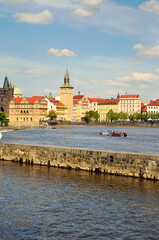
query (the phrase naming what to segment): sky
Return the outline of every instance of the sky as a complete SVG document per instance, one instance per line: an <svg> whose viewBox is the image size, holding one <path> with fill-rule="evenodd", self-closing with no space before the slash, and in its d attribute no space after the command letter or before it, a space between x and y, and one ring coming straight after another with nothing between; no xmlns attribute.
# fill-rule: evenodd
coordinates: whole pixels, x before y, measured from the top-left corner
<svg viewBox="0 0 159 240"><path fill-rule="evenodd" d="M59 96L60 88L64 82L64 75L67 67L70 77L70 83L74 90L75 96L80 90L81 94L85 94L89 97L109 98L113 97L116 98L117 94L139 94L143 102L147 102L151 99L159 98L159 0L47 0L0 0L0 86L2 87L6 75L12 84L15 82L25 97L36 96L43 96L47 95L51 92L54 97Z"/></svg>

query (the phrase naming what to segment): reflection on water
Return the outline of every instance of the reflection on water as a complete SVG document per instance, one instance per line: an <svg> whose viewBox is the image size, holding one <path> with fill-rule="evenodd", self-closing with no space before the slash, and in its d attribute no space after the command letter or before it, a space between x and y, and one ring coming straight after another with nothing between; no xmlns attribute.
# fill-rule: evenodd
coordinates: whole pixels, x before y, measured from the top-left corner
<svg viewBox="0 0 159 240"><path fill-rule="evenodd" d="M22 164L4 162L0 161L0 187L1 191L0 200L0 239L89 239L158 239L159 229L159 182L107 175L91 173L80 171L68 170L38 166L33 166Z"/></svg>
<svg viewBox="0 0 159 240"><path fill-rule="evenodd" d="M131 152L150 153L159 154L159 128L120 128L121 131L125 131L128 135L126 138L116 137L102 136L98 134L102 130L106 131L111 128L105 127L71 127L64 129L30 129L18 131L6 132L3 133L3 138L0 140L3 142L24 143L28 144L43 145L62 146L80 148L85 148L101 150L107 150L118 151ZM112 127L111 130L119 130L118 128Z"/></svg>

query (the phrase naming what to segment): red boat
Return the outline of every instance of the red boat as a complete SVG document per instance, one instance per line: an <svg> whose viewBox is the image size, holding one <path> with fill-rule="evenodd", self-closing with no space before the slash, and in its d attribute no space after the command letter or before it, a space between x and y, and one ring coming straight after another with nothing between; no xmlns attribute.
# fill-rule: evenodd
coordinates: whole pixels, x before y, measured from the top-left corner
<svg viewBox="0 0 159 240"><path fill-rule="evenodd" d="M126 137L128 135L124 132L118 131L111 131L109 134L109 136L113 136L122 137Z"/></svg>

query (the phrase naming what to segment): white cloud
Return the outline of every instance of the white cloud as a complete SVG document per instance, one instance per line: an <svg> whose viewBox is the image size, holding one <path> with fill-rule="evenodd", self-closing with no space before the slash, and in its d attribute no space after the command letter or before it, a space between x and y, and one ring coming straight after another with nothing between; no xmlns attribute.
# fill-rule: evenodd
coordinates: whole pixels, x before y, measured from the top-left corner
<svg viewBox="0 0 159 240"><path fill-rule="evenodd" d="M90 80L91 83L96 84L100 84L100 81L98 80Z"/></svg>
<svg viewBox="0 0 159 240"><path fill-rule="evenodd" d="M72 3L72 0L33 0L36 4L40 5L49 6L61 8L74 8L75 6L76 5Z"/></svg>
<svg viewBox="0 0 159 240"><path fill-rule="evenodd" d="M24 22L32 24L48 24L52 22L53 20L53 14L47 10L42 11L44 12L36 13L17 13L13 16L16 18L17 22Z"/></svg>
<svg viewBox="0 0 159 240"><path fill-rule="evenodd" d="M126 76L115 78L119 81L128 82L135 82L133 81L142 82L148 83L157 82L155 81L159 80L159 76L155 75L151 73L137 72L131 72L133 73L129 73L131 74Z"/></svg>
<svg viewBox="0 0 159 240"><path fill-rule="evenodd" d="M74 81L73 79L73 83L78 86L86 86L88 84L84 81L80 81L82 80L75 79Z"/></svg>
<svg viewBox="0 0 159 240"><path fill-rule="evenodd" d="M103 1L104 0L82 0L81 3L86 5L93 6L101 4Z"/></svg>
<svg viewBox="0 0 159 240"><path fill-rule="evenodd" d="M109 80L103 81L104 86L106 84L107 84L111 86L123 86L126 87L131 85L128 83L126 83L118 80L120 79L116 78L116 80Z"/></svg>
<svg viewBox="0 0 159 240"><path fill-rule="evenodd" d="M27 3L29 1L27 0L7 0L7 2L14 4Z"/></svg>
<svg viewBox="0 0 159 240"><path fill-rule="evenodd" d="M153 48L149 46L147 47L144 46L140 44L138 44L134 46L134 48L137 52L137 56L141 57L152 58L159 58L159 45L158 45L154 47Z"/></svg>
<svg viewBox="0 0 159 240"><path fill-rule="evenodd" d="M60 56L73 57L77 56L74 52L67 49L62 49L62 50L51 48L50 48L47 53L48 54L57 56L62 57Z"/></svg>
<svg viewBox="0 0 159 240"><path fill-rule="evenodd" d="M73 13L74 14L81 17L87 17L92 16L93 13L87 10L80 8L76 9Z"/></svg>
<svg viewBox="0 0 159 240"><path fill-rule="evenodd" d="M141 88L143 89L150 88L150 85L148 84L141 84L140 87Z"/></svg>
<svg viewBox="0 0 159 240"><path fill-rule="evenodd" d="M144 11L156 14L159 14L159 1L155 0L149 0L151 1L147 1L143 3L140 5L139 6L140 9Z"/></svg>
<svg viewBox="0 0 159 240"><path fill-rule="evenodd" d="M23 74L28 75L48 75L54 72L55 70L51 68L49 69L31 69L18 71L18 75L19 74L25 75Z"/></svg>

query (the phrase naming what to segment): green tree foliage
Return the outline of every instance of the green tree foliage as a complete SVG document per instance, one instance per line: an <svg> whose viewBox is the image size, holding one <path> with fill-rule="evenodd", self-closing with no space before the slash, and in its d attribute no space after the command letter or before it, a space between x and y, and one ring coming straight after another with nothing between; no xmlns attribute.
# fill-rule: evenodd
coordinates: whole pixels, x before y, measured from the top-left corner
<svg viewBox="0 0 159 240"><path fill-rule="evenodd" d="M136 113L138 112L134 113L134 119L137 120L141 120L141 113Z"/></svg>
<svg viewBox="0 0 159 240"><path fill-rule="evenodd" d="M48 117L52 120L54 120L57 116L56 112L54 110L50 110L47 116Z"/></svg>
<svg viewBox="0 0 159 240"><path fill-rule="evenodd" d="M6 114L4 112L0 111L0 121L4 121L2 120L6 119Z"/></svg>
<svg viewBox="0 0 159 240"><path fill-rule="evenodd" d="M115 116L115 114L112 109L110 110L109 111L106 116L106 118L107 120L113 122L111 121L115 120L115 117L117 118L117 115Z"/></svg>
<svg viewBox="0 0 159 240"><path fill-rule="evenodd" d="M129 115L129 120L132 121L134 120L134 115L132 114Z"/></svg>
<svg viewBox="0 0 159 240"><path fill-rule="evenodd" d="M141 120L146 121L150 118L150 113L149 115L146 111L146 113L142 113L141 116Z"/></svg>
<svg viewBox="0 0 159 240"><path fill-rule="evenodd" d="M153 120L157 120L159 117L159 113L152 113L154 114L150 114L150 118Z"/></svg>
<svg viewBox="0 0 159 240"><path fill-rule="evenodd" d="M8 120L6 120L6 114L4 112L0 111L0 124L4 126L7 126L8 124Z"/></svg>
<svg viewBox="0 0 159 240"><path fill-rule="evenodd" d="M97 112L90 110L92 111L87 111L85 115L85 119L87 123L91 121L97 121L100 117L100 116Z"/></svg>

